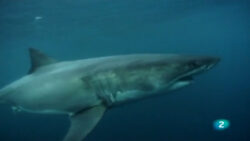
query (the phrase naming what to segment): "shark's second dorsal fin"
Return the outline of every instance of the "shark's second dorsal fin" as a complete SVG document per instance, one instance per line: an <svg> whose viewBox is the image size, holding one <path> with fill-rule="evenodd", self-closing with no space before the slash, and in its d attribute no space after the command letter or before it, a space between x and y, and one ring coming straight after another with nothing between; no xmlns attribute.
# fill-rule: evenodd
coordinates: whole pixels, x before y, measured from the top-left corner
<svg viewBox="0 0 250 141"><path fill-rule="evenodd" d="M39 68L43 66L44 66L48 65L53 64L58 62L54 59L50 57L49 57L43 53L38 50L33 48L29 48L29 50L31 61L31 67L28 73L30 74L37 70Z"/></svg>

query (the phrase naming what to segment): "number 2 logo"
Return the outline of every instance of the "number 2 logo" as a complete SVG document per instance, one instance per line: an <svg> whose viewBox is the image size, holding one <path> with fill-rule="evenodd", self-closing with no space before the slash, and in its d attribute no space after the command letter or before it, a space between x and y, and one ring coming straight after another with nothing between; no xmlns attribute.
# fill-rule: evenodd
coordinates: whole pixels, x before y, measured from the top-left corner
<svg viewBox="0 0 250 141"><path fill-rule="evenodd" d="M224 123L225 125L224 121L219 121L219 128L224 128Z"/></svg>

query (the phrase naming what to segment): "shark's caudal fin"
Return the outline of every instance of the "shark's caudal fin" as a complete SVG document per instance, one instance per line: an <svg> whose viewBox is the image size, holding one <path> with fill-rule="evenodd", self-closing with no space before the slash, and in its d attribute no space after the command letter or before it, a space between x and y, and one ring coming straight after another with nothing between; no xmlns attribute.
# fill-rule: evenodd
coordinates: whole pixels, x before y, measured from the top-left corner
<svg viewBox="0 0 250 141"><path fill-rule="evenodd" d="M29 74L33 73L35 71L39 68L43 66L44 66L48 65L53 64L58 62L54 59L50 57L49 57L43 53L33 48L31 48L29 49L31 61L31 67L29 71Z"/></svg>
<svg viewBox="0 0 250 141"><path fill-rule="evenodd" d="M98 106L97 106L85 111L79 113L71 117L71 126L66 136L63 141L82 141L94 128L100 120L106 110L106 107L102 105Z"/></svg>

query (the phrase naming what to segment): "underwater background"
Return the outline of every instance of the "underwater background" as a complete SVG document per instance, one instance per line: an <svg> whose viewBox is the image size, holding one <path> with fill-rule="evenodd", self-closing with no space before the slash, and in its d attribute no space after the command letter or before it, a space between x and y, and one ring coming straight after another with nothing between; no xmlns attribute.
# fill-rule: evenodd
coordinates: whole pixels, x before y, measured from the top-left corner
<svg viewBox="0 0 250 141"><path fill-rule="evenodd" d="M144 100L112 109L106 113L101 121L85 141L250 141L250 20L250 0L244 0L40 0L0 0L0 88L25 75L29 71L30 64L28 48L32 47L40 50L59 60L71 60L122 54L145 53L172 53L202 55L212 55L221 57L221 62L212 70L194 79L196 83L188 87L163 96ZM8 105L0 105L0 141L61 141L67 131L69 121L67 116L55 115L45 115L26 113L14 113ZM218 119L227 119L231 123L229 128L219 132L213 128L213 122Z"/></svg>

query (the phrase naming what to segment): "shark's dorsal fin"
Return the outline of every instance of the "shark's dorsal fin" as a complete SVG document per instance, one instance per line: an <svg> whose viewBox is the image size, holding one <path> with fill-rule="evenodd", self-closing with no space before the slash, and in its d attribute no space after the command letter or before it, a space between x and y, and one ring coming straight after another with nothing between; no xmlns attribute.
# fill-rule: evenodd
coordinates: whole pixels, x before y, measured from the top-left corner
<svg viewBox="0 0 250 141"><path fill-rule="evenodd" d="M35 71L39 68L43 66L44 66L48 65L53 64L58 62L54 59L50 57L49 57L43 53L38 50L33 48L29 48L29 50L31 61L31 67L29 71L29 74L33 73Z"/></svg>

